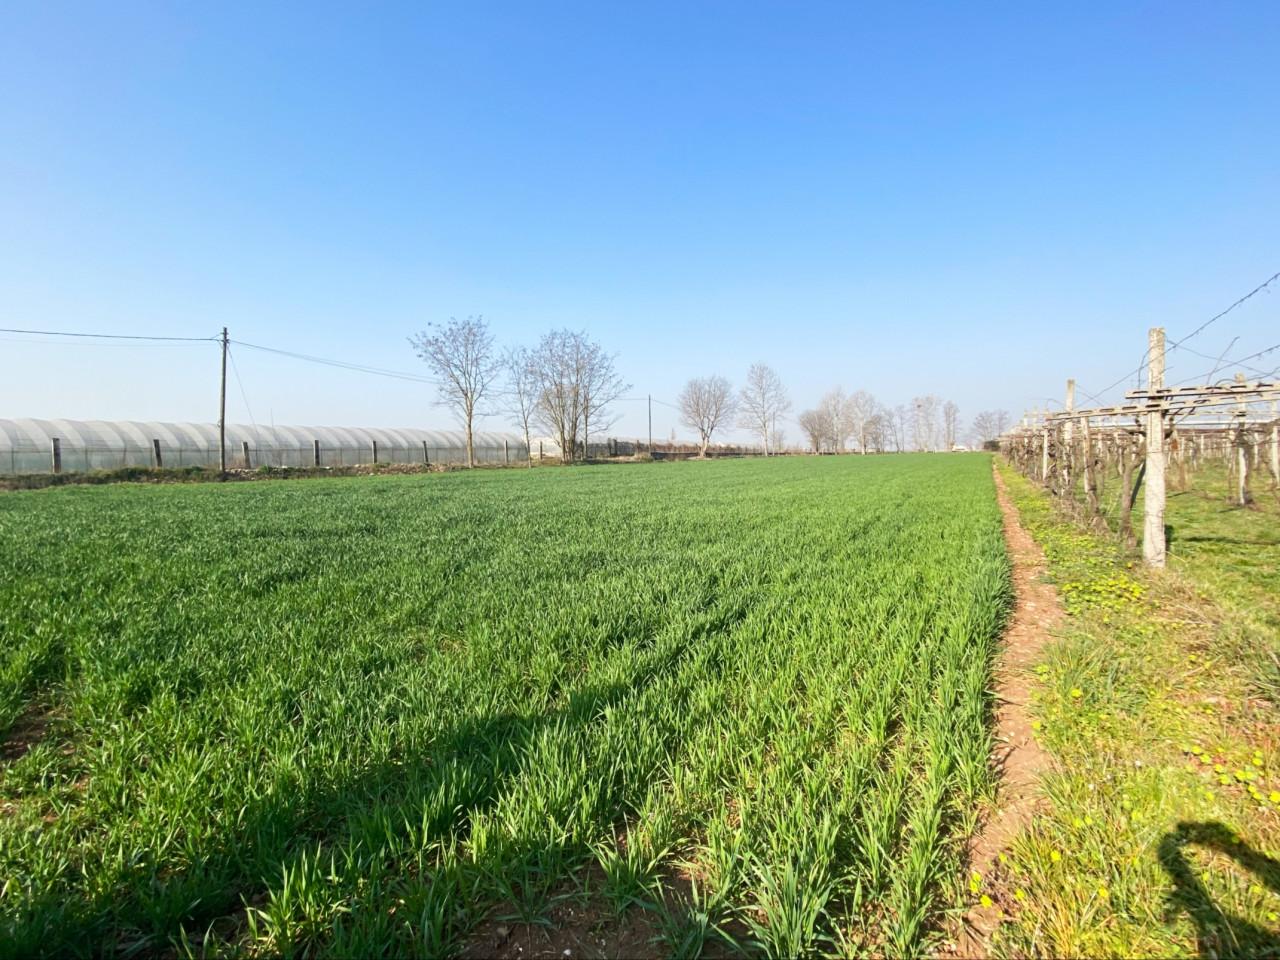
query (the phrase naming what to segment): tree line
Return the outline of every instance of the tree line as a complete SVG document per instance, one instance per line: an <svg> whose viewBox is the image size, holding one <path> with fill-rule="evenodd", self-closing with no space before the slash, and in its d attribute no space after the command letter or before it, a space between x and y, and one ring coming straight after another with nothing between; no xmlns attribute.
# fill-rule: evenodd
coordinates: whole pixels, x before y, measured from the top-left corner
<svg viewBox="0 0 1280 960"><path fill-rule="evenodd" d="M476 416L503 413L522 431L526 448L530 450L532 429L540 428L556 439L564 461L573 462L580 449L585 453L592 431L605 432L616 420L609 407L632 387L616 371L616 357L582 332L563 329L547 332L534 347L516 346L499 352L486 322L479 315L461 320L452 317L447 324L434 325L409 339L414 350L438 378L438 403L452 410L464 429L468 466L474 466L473 424Z"/></svg>
<svg viewBox="0 0 1280 960"><path fill-rule="evenodd" d="M616 370L616 357L582 332L563 329L549 331L533 347L521 346L499 351L482 316L434 324L408 340L438 379L438 403L452 410L465 431L468 466L474 466L473 428L475 417L503 413L522 432L527 450L535 427L555 438L566 463L586 454L591 434L605 432L617 419L610 406L632 388ZM825 393L816 408L801 412L796 420L812 452L900 452L908 450L950 450L960 442L959 407L932 395L916 397L910 403L888 408L863 389L847 394L839 386ZM734 426L752 432L766 455L783 451L791 399L779 375L764 363L752 364L740 389L720 374L689 379L676 399L681 422L696 432L703 457L717 433ZM1004 410L984 411L975 417L966 438L978 445L995 439L1007 429L1010 417Z"/></svg>

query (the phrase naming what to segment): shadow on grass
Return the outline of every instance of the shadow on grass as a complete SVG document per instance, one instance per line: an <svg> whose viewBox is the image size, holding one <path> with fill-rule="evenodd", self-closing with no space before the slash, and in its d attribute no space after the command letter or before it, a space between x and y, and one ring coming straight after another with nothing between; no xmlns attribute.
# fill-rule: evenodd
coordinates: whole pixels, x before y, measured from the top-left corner
<svg viewBox="0 0 1280 960"><path fill-rule="evenodd" d="M1174 887L1166 903L1166 917L1171 920L1179 913L1186 913L1195 923L1197 930L1197 949L1201 957L1280 957L1280 938L1272 931L1244 918L1226 913L1217 906L1184 851L1184 846L1193 845L1229 856L1274 892L1280 893L1280 862L1256 851L1241 841L1224 825L1218 822L1184 822L1161 839L1158 850L1159 862L1171 879Z"/></svg>
<svg viewBox="0 0 1280 960"><path fill-rule="evenodd" d="M540 737L583 737L607 708L618 705L653 678L650 674L629 682L575 691L562 709L547 712L499 713L442 730L428 755L398 757L348 780L304 784L246 805L241 824L195 849L185 867L150 870L145 863L132 864L92 892L75 882L41 892L0 926L0 958L26 956L172 955L177 942L194 934L196 953L233 949L259 907L273 913L273 903L295 883L337 882L320 896L351 897L350 906L321 925L298 915L280 918L292 932L289 953L363 954L373 944L395 951L429 955L451 954L492 903L507 899L526 900L531 910L542 909L550 889L590 855L589 846L566 837L550 842L527 835L491 844L485 853L463 866L442 864L399 841L408 828L428 843L467 841L476 814L494 810L508 785L524 771ZM589 816L607 824L622 806L623 783L605 783ZM387 903L417 908L408 925L388 916ZM418 860L388 870L388 861L406 856ZM290 904L279 904L286 915L296 913ZM344 868L343 854L357 854Z"/></svg>

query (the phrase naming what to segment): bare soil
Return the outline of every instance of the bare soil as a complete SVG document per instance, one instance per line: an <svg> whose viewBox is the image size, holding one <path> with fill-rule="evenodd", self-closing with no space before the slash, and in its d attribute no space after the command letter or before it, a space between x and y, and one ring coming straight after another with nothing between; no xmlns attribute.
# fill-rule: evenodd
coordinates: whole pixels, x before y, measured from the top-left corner
<svg viewBox="0 0 1280 960"><path fill-rule="evenodd" d="M52 711L34 706L27 709L15 722L7 734L0 738L0 762L11 763L20 759L45 737L53 720Z"/></svg>
<svg viewBox="0 0 1280 960"><path fill-rule="evenodd" d="M528 924L502 919L509 911L497 908L471 932L461 956L466 960L511 960L585 958L640 960L657 960L671 955L671 947L662 941L661 917L655 910L633 905L619 917L598 895L575 893L576 885L568 882L546 917L546 924ZM690 878L678 873L665 877L660 893L664 909L676 914L693 899ZM713 936L701 947L702 960L721 960L740 955L723 940ZM583 882L587 891L596 888L604 877L595 865L587 868ZM724 925L729 935L743 941L749 932L742 922L733 918Z"/></svg>
<svg viewBox="0 0 1280 960"><path fill-rule="evenodd" d="M995 672L995 734L997 746L993 762L999 777L995 805L983 819L970 845L966 877L976 871L986 880L997 873L998 856L1029 825L1040 803L1039 778L1053 763L1033 734L1029 704L1034 677L1032 669L1065 613L1055 589L1042 578L1047 567L1043 551L1023 527L1002 479L992 464L1011 565L1015 600ZM999 923L998 909L974 905L964 916L956 935L955 954L968 958L985 958L990 935Z"/></svg>

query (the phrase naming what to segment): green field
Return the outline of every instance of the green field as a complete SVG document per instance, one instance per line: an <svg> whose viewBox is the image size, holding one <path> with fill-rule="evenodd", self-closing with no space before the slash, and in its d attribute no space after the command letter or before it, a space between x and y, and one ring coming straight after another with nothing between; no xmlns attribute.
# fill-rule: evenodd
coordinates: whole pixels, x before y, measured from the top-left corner
<svg viewBox="0 0 1280 960"><path fill-rule="evenodd" d="M961 870L959 845L990 786L989 671L1008 597L1007 563L987 456L915 456L692 463L233 484L67 488L0 495L0 929L0 954L219 953L443 956L465 950L485 923L552 925L566 901L591 911L601 929L646 921L656 954L694 955L705 948L769 954L911 952L926 944Z"/></svg>

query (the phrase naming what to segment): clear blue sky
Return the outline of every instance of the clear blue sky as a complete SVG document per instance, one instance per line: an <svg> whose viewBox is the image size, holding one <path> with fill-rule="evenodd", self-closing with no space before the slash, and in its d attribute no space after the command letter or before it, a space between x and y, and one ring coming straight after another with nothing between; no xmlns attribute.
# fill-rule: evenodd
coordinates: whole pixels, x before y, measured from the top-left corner
<svg viewBox="0 0 1280 960"><path fill-rule="evenodd" d="M430 321L481 312L504 342L531 342L552 326L584 328L615 352L635 394L672 399L687 376L720 372L739 382L752 360L769 360L789 384L798 412L832 384L868 389L891 404L928 391L957 401L967 417L987 406L1020 411L1060 392L1069 375L1094 392L1139 363L1149 324L1184 334L1280 268L1280 3L761 4L727 3L87 4L6 4L0 19L0 326L207 336L226 324L242 340L388 367L419 369L404 338ZM207 345L49 345L0 334L0 415L210 420L216 417L217 352ZM444 425L427 388L242 352L235 359L255 420L305 424ZM1198 350L1242 356L1280 341L1280 292L1257 297L1193 341ZM1171 379L1206 371L1213 363L1175 354ZM642 405L630 404L619 434L643 433ZM233 380L229 418L250 419ZM675 417L656 407L655 432L668 433Z"/></svg>

